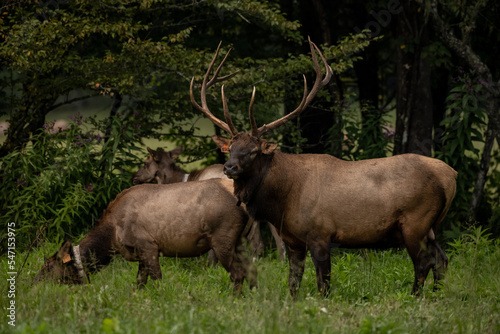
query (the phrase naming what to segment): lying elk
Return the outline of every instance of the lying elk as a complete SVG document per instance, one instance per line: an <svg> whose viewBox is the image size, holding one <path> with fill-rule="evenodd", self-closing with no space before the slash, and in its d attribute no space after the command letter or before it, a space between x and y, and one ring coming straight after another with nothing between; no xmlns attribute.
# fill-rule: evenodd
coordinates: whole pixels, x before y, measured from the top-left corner
<svg viewBox="0 0 500 334"><path fill-rule="evenodd" d="M180 146L170 151L153 150L148 147L147 149L150 155L141 168L133 175L132 180L134 184L147 183L151 183L166 184L179 182L198 181L215 178L219 178L228 179L224 172L222 164L215 164L200 170L195 170L188 174L175 164L175 159L182 153L183 147ZM259 222L253 221L248 237L252 250L254 256L258 256L262 253L264 246L261 235ZM280 259L285 259L286 249L284 244L273 225L269 224L269 227L277 245L278 253ZM211 251L209 256L211 263L217 263Z"/></svg>
<svg viewBox="0 0 500 334"><path fill-rule="evenodd" d="M184 184L160 185L147 184L134 186L123 191L109 205L96 227L88 233L78 246L71 246L71 241L65 241L59 251L46 262L35 280L50 278L64 282L81 284L88 281L87 273L95 271L109 264L115 253L121 254L127 261L139 261L137 280L139 286L146 284L149 275L154 281L163 279L158 256L175 257L194 257L199 256L213 249L220 262L230 275L235 291L240 292L244 278L248 279L251 288L256 286L256 269L245 256L241 242L241 234L249 219L245 209L236 206L237 201L232 192L233 183L228 180L216 179Z"/></svg>
<svg viewBox="0 0 500 334"><path fill-rule="evenodd" d="M201 84L201 106L196 102L193 92L194 77L191 83L190 91L192 104L215 124L230 134L232 139L216 136L212 137L218 146L228 148L231 154L224 167L225 174L234 180L234 193L241 202L246 203L249 214L255 219L269 221L276 227L288 248L289 268L289 287L292 297L296 296L302 279L307 251L310 251L316 270L318 290L324 295L329 293L331 268L330 251L332 246L355 248L360 247L384 248L405 246L414 264L415 277L412 293L418 295L432 267L436 288L446 269L448 260L435 239L436 229L447 213L455 193L457 173L448 165L439 160L412 154L360 161L344 161L326 154L285 154L276 150L277 145L261 138L263 134L280 126L301 113L309 104L319 90L328 83L333 73L318 47L309 40L316 77L313 87L308 95L306 79L304 75L304 95L298 107L289 114L264 126L257 128L252 109L255 93L254 87L249 109L251 133L238 132L232 123L222 85L222 100L226 122L220 120L211 113L206 102L206 89L215 83L232 77L235 73L222 77L218 76L227 54L209 81L209 77L218 54L220 44ZM326 70L324 79L316 53L321 57Z"/></svg>

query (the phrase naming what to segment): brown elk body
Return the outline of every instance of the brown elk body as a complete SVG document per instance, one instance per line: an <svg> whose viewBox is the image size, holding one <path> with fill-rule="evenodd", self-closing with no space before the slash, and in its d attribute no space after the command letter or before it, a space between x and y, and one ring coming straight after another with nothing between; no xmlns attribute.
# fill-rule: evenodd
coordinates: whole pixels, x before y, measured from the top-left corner
<svg viewBox="0 0 500 334"><path fill-rule="evenodd" d="M231 134L232 138L212 137L219 147L227 146L231 154L225 165L225 174L234 179L234 192L240 201L246 203L248 212L253 218L267 220L275 226L288 247L289 267L289 286L291 295L296 296L302 279L306 255L309 250L316 269L318 290L324 294L329 292L331 267L330 254L331 247L362 247L385 248L402 246L406 247L414 264L415 278L411 293L418 294L432 268L436 286L446 270L448 260L435 239L436 229L448 211L455 193L457 173L448 165L439 160L413 154L408 154L378 159L348 162L329 155L308 154L296 155L285 154L276 150L277 144L268 142L260 137L266 132L283 124L303 111L319 89L328 83L332 73L319 49L309 40L317 79L311 92L307 95L307 86L304 78L304 97L298 108L287 116L257 129L250 106L251 133L237 132L232 123L222 89L222 95L226 122L219 120L209 111L204 96L207 87L228 77L216 78L226 57L215 71L214 78L208 81L208 77L217 56L217 51L202 84L202 107L195 100L191 83L191 99L194 106L205 114L212 122ZM316 56L317 51L326 67L325 79L321 79L322 75Z"/></svg>
<svg viewBox="0 0 500 334"><path fill-rule="evenodd" d="M58 252L46 262L36 280L50 278L69 283L85 283L87 271L95 271L108 264L116 253L121 255L128 261L139 261L137 280L139 286L145 285L149 277L154 280L163 279L158 256L175 257L194 257L199 256L213 249L220 262L228 272L236 290L240 291L243 280L247 278L251 286L256 286L256 269L244 255L241 243L241 234L248 221L248 215L244 209L236 206L236 200L232 193L232 184L229 180L215 179L184 184L161 185L145 184L132 187L123 191L109 205L99 223L78 245L72 247L70 242L66 241Z"/></svg>
<svg viewBox="0 0 500 334"><path fill-rule="evenodd" d="M188 174L183 171L180 167L176 165L175 160L182 152L182 145L170 151L153 150L148 147L147 149L150 155L141 168L133 175L132 180L134 184L147 183L151 183L166 184L180 182L198 181L215 178L220 178L229 180L224 173L224 166L221 164L215 164L204 168L200 170L195 170ZM264 249L264 245L260 230L260 224L257 220L252 220L252 225L248 234L248 239L254 256L260 256ZM286 249L284 243L278 234L274 226L268 223L270 229L276 244L279 258L285 260ZM209 252L209 260L215 265L217 260L212 252Z"/></svg>

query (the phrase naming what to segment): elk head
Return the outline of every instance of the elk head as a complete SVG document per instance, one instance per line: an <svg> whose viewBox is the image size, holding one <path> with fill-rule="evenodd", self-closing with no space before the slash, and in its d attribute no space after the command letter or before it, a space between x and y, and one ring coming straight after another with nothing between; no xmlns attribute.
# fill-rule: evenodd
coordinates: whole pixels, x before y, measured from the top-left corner
<svg viewBox="0 0 500 334"><path fill-rule="evenodd" d="M251 126L251 133L238 132L232 122L224 92L224 85L221 89L224 114L226 122L218 119L210 112L206 100L206 90L215 83L226 80L234 76L237 72L221 77L217 77L229 54L230 49L215 71L213 77L209 79L210 74L219 52L221 44L220 43L204 77L201 87L201 106L197 103L194 97L193 90L194 78L192 79L190 87L190 95L192 104L212 121L216 125L231 135L231 139L218 136L211 137L220 148L225 149L230 152L230 156L224 167L224 172L229 177L235 179L245 176L249 177L256 170L250 166L255 165L257 157L270 156L276 148L278 144L268 142L261 138L263 134L284 124L288 121L296 117L308 106L319 90L329 82L333 73L330 67L318 47L309 39L309 43L314 67L316 72L316 78L313 86L310 92L307 91L307 81L304 75L304 91L302 100L299 105L295 110L281 118L258 128L253 113L253 107L255 95L255 88L254 86L249 108L249 115ZM323 77L316 53L317 52L321 58L326 70L325 77Z"/></svg>
<svg viewBox="0 0 500 334"><path fill-rule="evenodd" d="M66 240L55 254L46 261L38 275L34 279L35 283L42 280L53 280L61 283L78 284L83 284L88 282L88 278L84 271L81 263L80 254L75 254L74 248L69 240Z"/></svg>
<svg viewBox="0 0 500 334"><path fill-rule="evenodd" d="M175 163L175 159L182 153L183 147L181 146L167 152L159 149L155 151L147 146L147 149L150 155L143 165L132 177L133 184L150 183L154 181L161 185L165 180L171 180L175 171L179 170L179 167Z"/></svg>

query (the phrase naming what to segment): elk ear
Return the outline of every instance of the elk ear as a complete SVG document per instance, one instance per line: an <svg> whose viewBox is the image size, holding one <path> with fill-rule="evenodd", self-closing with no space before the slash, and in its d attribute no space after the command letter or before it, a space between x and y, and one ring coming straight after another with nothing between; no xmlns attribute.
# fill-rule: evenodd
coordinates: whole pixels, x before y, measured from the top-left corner
<svg viewBox="0 0 500 334"><path fill-rule="evenodd" d="M231 139L215 135L211 137L213 138L212 139L219 148L225 147L223 146L229 147L231 143Z"/></svg>
<svg viewBox="0 0 500 334"><path fill-rule="evenodd" d="M59 250L56 255L56 261L62 264L63 263L65 263L71 260L70 251L71 245L71 241L69 240L64 241L64 242Z"/></svg>
<svg viewBox="0 0 500 334"><path fill-rule="evenodd" d="M268 142L264 140L262 141L261 142L261 152L264 154L270 154L277 148L278 144L276 143Z"/></svg>
<svg viewBox="0 0 500 334"><path fill-rule="evenodd" d="M160 156L158 152L159 151L156 151L148 147L147 146L148 153L149 151L150 156L155 162L159 162L160 160Z"/></svg>
<svg viewBox="0 0 500 334"><path fill-rule="evenodd" d="M150 153L150 157L156 162L159 162L161 159L161 153L165 152L162 150L164 149L159 148L158 147L156 151L147 147L148 152Z"/></svg>
<svg viewBox="0 0 500 334"><path fill-rule="evenodd" d="M174 159L178 157L182 152L183 150L183 146L181 145L179 146L178 147L174 149L169 152L171 156L172 159Z"/></svg>

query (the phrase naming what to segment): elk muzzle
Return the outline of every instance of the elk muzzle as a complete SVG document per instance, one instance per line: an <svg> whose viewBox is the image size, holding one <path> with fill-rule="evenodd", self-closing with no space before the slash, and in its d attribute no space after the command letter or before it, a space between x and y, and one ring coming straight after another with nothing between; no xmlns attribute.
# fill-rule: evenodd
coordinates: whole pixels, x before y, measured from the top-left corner
<svg viewBox="0 0 500 334"><path fill-rule="evenodd" d="M231 159L224 164L224 174L229 177L227 178L233 179L237 179L239 175L241 170L238 165L232 162L231 163Z"/></svg>

